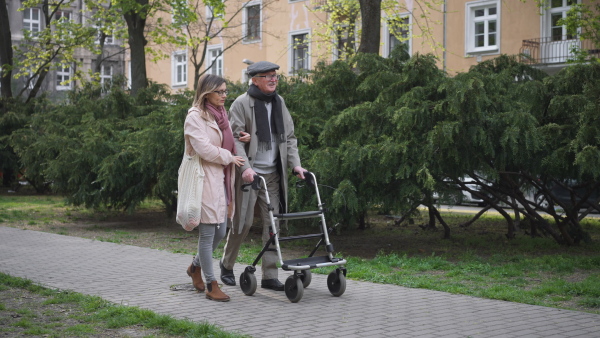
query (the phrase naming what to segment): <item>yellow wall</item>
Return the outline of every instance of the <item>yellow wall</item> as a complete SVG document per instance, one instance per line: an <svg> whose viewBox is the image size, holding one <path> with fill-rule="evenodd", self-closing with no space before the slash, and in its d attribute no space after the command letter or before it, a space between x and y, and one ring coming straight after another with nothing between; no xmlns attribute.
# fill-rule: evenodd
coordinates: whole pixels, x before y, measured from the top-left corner
<svg viewBox="0 0 600 338"><path fill-rule="evenodd" d="M522 44L522 40L532 38L540 38L541 17L534 1L531 0L524 3L520 1L499 1L500 25L499 29L500 37L500 50L497 52L487 53L468 55L465 50L465 4L470 1L462 0L448 1L447 13L447 35L446 70L450 73L464 72L468 71L470 67L481 61L492 59L502 54L518 54Z"/></svg>
<svg viewBox="0 0 600 338"><path fill-rule="evenodd" d="M468 71L470 67L480 62L494 58L502 54L519 54L523 40L541 37L542 17L535 1L503 0L498 1L499 19L499 50L491 52L484 52L468 54L465 47L466 14L467 4L476 4L481 2L464 0L446 0L446 15L443 14L443 2L428 10L426 23L421 17L423 13L419 4L422 0L398 0L396 13L407 13L412 11L412 22L411 53L433 53L439 58L438 65L450 74ZM306 29L313 40L310 44L310 65L312 70L319 59L329 62L333 60L330 47L317 43L318 22L326 22L328 14L322 11L315 11L315 7L321 0L262 0L262 39L258 42L246 43L242 41L223 53L223 76L233 81L242 81L243 72L247 66L242 60L247 59L255 62L265 60L281 65L280 73L289 74L290 66L290 32ZM148 75L154 81L171 85L171 58L154 63L148 62ZM238 15L227 34L213 40L210 44L222 44L225 49L231 44L229 35L242 36L241 20L243 15ZM229 0L226 4L229 17L247 1ZM193 88L193 68L188 64L188 87ZM419 28L429 26L433 33L425 35ZM382 39L386 31L385 24L382 24ZM382 40L382 52L386 46ZM447 32L444 38L444 25Z"/></svg>

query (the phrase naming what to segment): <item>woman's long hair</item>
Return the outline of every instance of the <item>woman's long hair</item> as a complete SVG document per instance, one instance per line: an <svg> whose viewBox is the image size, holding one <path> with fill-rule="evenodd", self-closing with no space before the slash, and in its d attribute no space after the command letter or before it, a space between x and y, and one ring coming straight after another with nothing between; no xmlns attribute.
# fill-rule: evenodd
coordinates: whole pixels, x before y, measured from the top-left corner
<svg viewBox="0 0 600 338"><path fill-rule="evenodd" d="M224 82L225 84L225 79L219 76L210 74L203 74L199 79L195 95L194 94L193 106L198 108L204 113L206 113L206 107L207 95L213 92L219 88Z"/></svg>

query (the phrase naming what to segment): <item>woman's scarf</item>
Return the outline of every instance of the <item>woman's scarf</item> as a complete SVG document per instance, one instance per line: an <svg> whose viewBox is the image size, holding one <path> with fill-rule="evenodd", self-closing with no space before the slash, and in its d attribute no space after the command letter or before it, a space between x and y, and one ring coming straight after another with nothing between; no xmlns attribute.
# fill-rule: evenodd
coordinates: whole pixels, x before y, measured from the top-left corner
<svg viewBox="0 0 600 338"><path fill-rule="evenodd" d="M206 104L206 108L211 115L215 118L215 120L218 125L220 130L222 131L223 139L221 147L230 151L234 156L236 152L233 134L228 120L226 111L223 106L217 107L207 102ZM227 205L229 205L231 201L232 196L231 181L231 164L224 167L225 184L227 195Z"/></svg>
<svg viewBox="0 0 600 338"><path fill-rule="evenodd" d="M250 96L256 99L254 111L260 150L271 150L271 133L274 134L278 143L282 143L284 140L284 129L281 102L276 92L269 94L263 93L256 85L251 84L247 92ZM264 103L272 103L270 127L269 126L268 112Z"/></svg>

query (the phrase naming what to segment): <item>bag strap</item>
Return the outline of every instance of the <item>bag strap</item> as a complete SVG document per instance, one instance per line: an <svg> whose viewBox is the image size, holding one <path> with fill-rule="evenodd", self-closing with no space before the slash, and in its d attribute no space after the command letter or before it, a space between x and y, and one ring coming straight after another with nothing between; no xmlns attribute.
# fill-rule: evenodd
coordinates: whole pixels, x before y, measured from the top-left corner
<svg viewBox="0 0 600 338"><path fill-rule="evenodd" d="M184 134L184 157L187 156L193 157L193 156L198 154L192 149L193 153L191 154L189 153L188 144L188 138L187 140ZM191 107L188 111L188 115L195 113L195 114L199 115L200 111L197 107Z"/></svg>

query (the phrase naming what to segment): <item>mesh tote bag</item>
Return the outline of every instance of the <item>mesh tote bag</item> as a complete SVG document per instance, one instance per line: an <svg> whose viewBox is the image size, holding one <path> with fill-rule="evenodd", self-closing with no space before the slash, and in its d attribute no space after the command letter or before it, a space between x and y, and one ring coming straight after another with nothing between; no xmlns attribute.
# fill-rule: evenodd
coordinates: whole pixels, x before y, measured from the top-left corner
<svg viewBox="0 0 600 338"><path fill-rule="evenodd" d="M201 159L195 152L193 156L188 155L187 146L178 173L178 196L176 222L181 225L187 231L191 231L199 225L201 213L202 197L204 178L205 174L201 164Z"/></svg>

